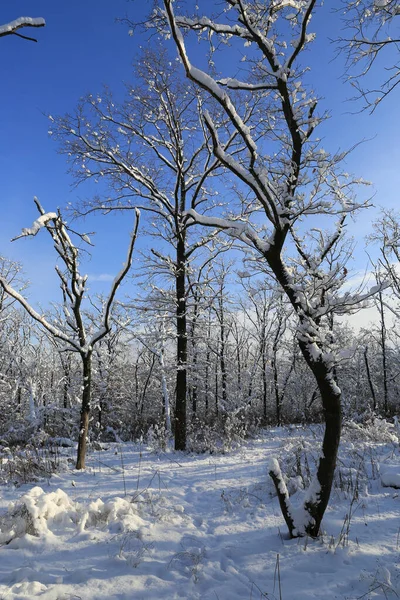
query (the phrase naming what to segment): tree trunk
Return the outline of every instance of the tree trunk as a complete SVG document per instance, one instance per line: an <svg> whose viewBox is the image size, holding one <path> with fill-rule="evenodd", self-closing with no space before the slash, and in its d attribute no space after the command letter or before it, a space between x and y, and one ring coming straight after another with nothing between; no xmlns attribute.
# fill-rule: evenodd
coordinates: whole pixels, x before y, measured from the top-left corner
<svg viewBox="0 0 400 600"><path fill-rule="evenodd" d="M370 389L373 402L373 410L375 413L377 407L375 390L374 387L371 376L368 358L368 346L366 346L364 352L364 358L366 369L368 382Z"/></svg>
<svg viewBox="0 0 400 600"><path fill-rule="evenodd" d="M209 406L209 373L211 353L210 347L211 337L211 319L209 315L207 334L207 350L206 354L205 375L205 413L206 417L208 416Z"/></svg>
<svg viewBox="0 0 400 600"><path fill-rule="evenodd" d="M227 382L226 361L225 352L226 342L225 319L222 292L221 288L221 294L219 298L219 310L220 332L220 351L219 356L220 360L221 380L222 394L222 398L223 410L227 410Z"/></svg>
<svg viewBox="0 0 400 600"><path fill-rule="evenodd" d="M83 384L82 403L80 417L80 426L78 442L78 447L76 469L80 470L85 468L86 453L87 447L89 425L89 421L91 401L92 371L91 373L92 362L91 360L92 356L91 353L81 354L83 366Z"/></svg>
<svg viewBox="0 0 400 600"><path fill-rule="evenodd" d="M299 318L299 328L300 334L298 338L299 346L307 364L314 376L320 393L325 421L325 429L321 457L318 464L317 472L304 501L304 508L308 516L308 522L296 524L285 483L279 470L274 462L269 471L276 488L283 515L292 538L306 534L316 538L319 534L321 522L330 497L340 440L342 419L341 412L341 392L334 379L332 366L324 357L323 349L319 348L309 330L314 331L318 324L309 316L302 315L296 292L292 287L288 273L280 254L278 242L268 254L268 261L278 281L287 295ZM316 346L320 352L316 358L314 351Z"/></svg>
<svg viewBox="0 0 400 600"><path fill-rule="evenodd" d="M265 424L267 421L267 416L268 394L267 369L267 363L266 340L266 335L265 322L262 327L261 337L261 357L262 379L263 417ZM249 384L252 385L252 382Z"/></svg>
<svg viewBox="0 0 400 600"><path fill-rule="evenodd" d="M388 388L387 365L386 340L386 330L384 310L382 295L381 291L379 294L379 306L381 321L381 336L382 358L382 368L383 380L384 402L384 412L386 416L388 413Z"/></svg>
<svg viewBox="0 0 400 600"><path fill-rule="evenodd" d="M322 454L319 460L317 472L317 480L320 486L320 490L315 499L306 502L305 507L313 518L314 522L309 524L306 528L306 532L313 537L319 536L320 525L325 511L329 501L333 480L341 434L342 419L341 408L341 393L340 389L336 384L328 367L322 362L309 365L315 377L320 393L325 421L325 429L322 447ZM300 344L303 353L304 355L304 351Z"/></svg>
<svg viewBox="0 0 400 600"><path fill-rule="evenodd" d="M187 331L186 308L186 291L185 246L184 239L180 237L177 244L176 290L176 301L177 305L176 312L177 336L177 362L176 385L175 424L175 450L186 450L186 444L187 431L186 410L187 382Z"/></svg>
<svg viewBox="0 0 400 600"><path fill-rule="evenodd" d="M197 293L194 297L194 302L192 322L190 330L191 341L192 357L191 365L193 383L192 384L192 412L195 417L197 410L198 388L197 358L198 358L196 341L195 337L197 321L198 313L198 303L199 301Z"/></svg>
<svg viewBox="0 0 400 600"><path fill-rule="evenodd" d="M316 538L319 534L321 522L328 503L331 491L341 433L341 392L334 381L330 368L322 361L314 361L308 351L306 342L299 342L304 357L315 377L321 397L325 421L325 429L322 447L322 454L319 460L316 476L309 489L303 506L308 515L308 520L304 523L296 523L295 514L290 504L289 497L284 481L279 469L273 468L269 471L275 485L283 515L291 537L296 537L306 534Z"/></svg>
<svg viewBox="0 0 400 600"><path fill-rule="evenodd" d="M218 354L217 354L215 362L215 406L216 416L218 416L219 412L219 399L218 397L219 393L219 389L218 382L219 384L218 375Z"/></svg>
<svg viewBox="0 0 400 600"><path fill-rule="evenodd" d="M165 424L166 430L169 436L171 433L171 429L170 406L169 395L165 370L164 354L165 350L164 346L165 342L164 319L162 323L161 341L161 345L160 350L158 355L160 367L161 375L161 381L163 401L163 416L165 420Z"/></svg>

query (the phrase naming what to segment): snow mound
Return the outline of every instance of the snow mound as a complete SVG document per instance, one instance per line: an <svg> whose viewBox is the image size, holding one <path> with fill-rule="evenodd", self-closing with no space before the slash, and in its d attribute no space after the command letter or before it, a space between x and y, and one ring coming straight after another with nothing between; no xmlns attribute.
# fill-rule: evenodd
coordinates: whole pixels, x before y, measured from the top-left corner
<svg viewBox="0 0 400 600"><path fill-rule="evenodd" d="M400 465L390 465L386 464L381 466L380 474L381 476L381 482L383 487L391 487L395 488L400 489Z"/></svg>
<svg viewBox="0 0 400 600"><path fill-rule="evenodd" d="M137 531L144 523L143 519L138 515L136 505L129 500L117 497L105 503L100 498L87 504L73 501L63 490L59 489L53 492L47 493L40 487L36 486L17 500L9 505L7 513L0 518L0 544L10 544L21 538L39 538L50 542L50 538L69 529L78 534L82 534L88 529L103 528L107 525L109 530L113 532L128 532Z"/></svg>
<svg viewBox="0 0 400 600"><path fill-rule="evenodd" d="M8 508L8 513L0 519L0 543L10 543L13 539L22 537L28 535L37 537L46 536L51 532L51 526L55 524L66 524L66 522L73 523L73 516L76 512L74 504L63 490L59 489L55 491L46 494L40 486L36 486L16 501L11 503Z"/></svg>

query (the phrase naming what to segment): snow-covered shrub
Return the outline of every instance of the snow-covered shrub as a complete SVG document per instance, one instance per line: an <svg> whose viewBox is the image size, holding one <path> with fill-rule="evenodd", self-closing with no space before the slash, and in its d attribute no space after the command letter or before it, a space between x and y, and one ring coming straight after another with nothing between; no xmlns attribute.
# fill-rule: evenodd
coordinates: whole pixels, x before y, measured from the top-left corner
<svg viewBox="0 0 400 600"><path fill-rule="evenodd" d="M31 482L37 482L44 479L48 479L55 472L65 468L66 464L66 458L61 456L57 446L39 447L28 445L22 448L16 447L3 447L0 451L0 484L7 484L21 485Z"/></svg>
<svg viewBox="0 0 400 600"><path fill-rule="evenodd" d="M0 544L9 543L14 539L27 535L38 537L48 535L51 526L55 524L73 524L76 513L74 504L63 490L58 489L54 492L49 493L45 493L42 488L36 486L18 500L10 505L7 514L0 517Z"/></svg>
<svg viewBox="0 0 400 600"><path fill-rule="evenodd" d="M134 532L138 533L144 522L139 513L138 505L129 499L117 498L104 503L100 498L86 505L74 501L61 489L47 493L41 487L36 486L16 501L11 503L6 514L0 517L0 544L8 544L17 538L21 538L27 535L42 538L48 538L66 529L81 535L86 530L104 528L106 527L112 535L125 534Z"/></svg>
<svg viewBox="0 0 400 600"><path fill-rule="evenodd" d="M156 424L150 426L147 432L146 440L149 447L150 447L155 451L165 451L167 447L169 439L169 435L168 432L164 426Z"/></svg>
<svg viewBox="0 0 400 600"><path fill-rule="evenodd" d="M212 453L221 452L222 448L221 436L214 426L207 423L200 424L199 422L193 420L189 425L188 430L187 449L192 452L197 453L203 453L208 452Z"/></svg>
<svg viewBox="0 0 400 600"><path fill-rule="evenodd" d="M399 443L399 433L395 425L384 418L378 416L370 412L368 412L361 416L360 422L356 422L355 420L349 420L344 423L343 430L343 439L351 441L367 441L381 443Z"/></svg>
<svg viewBox="0 0 400 600"><path fill-rule="evenodd" d="M194 419L190 424L188 428L188 437L187 450L198 453L210 452L211 453L222 453L236 448L242 445L242 443L257 431L258 422L247 418L246 410L238 410L231 413L223 413L214 419L209 421L202 421L199 419Z"/></svg>

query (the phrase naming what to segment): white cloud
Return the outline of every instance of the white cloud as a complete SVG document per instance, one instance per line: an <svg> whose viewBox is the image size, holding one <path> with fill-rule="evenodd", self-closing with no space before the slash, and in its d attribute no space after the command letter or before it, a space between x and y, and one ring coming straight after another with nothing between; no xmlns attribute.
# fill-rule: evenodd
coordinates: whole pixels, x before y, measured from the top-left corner
<svg viewBox="0 0 400 600"><path fill-rule="evenodd" d="M89 283L92 282L110 282L114 280L115 279L115 275L110 274L106 273L101 273L103 274L90 274L88 275L88 279Z"/></svg>

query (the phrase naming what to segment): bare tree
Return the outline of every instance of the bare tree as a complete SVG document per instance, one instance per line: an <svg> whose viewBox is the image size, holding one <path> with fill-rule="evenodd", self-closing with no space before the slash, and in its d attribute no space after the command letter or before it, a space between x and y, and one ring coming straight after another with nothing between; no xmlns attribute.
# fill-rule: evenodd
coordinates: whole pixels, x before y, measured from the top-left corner
<svg viewBox="0 0 400 600"><path fill-rule="evenodd" d="M42 17L37 18L27 17L21 17L0 26L0 38L9 35L15 35L22 38L30 41L37 42L37 39L19 33L20 29L27 27L37 28L45 26L45 21Z"/></svg>
<svg viewBox="0 0 400 600"><path fill-rule="evenodd" d="M339 164L344 155L331 155L321 147L319 139L314 137L314 131L322 119L316 114L317 100L304 83L307 71L299 65L302 54L315 37L307 31L316 0L286 2L227 0L218 20L200 15L193 6L194 17L175 16L172 0L164 0L163 9L153 14L153 22L162 32L171 34L187 76L197 87L205 92L210 106L218 106L225 123L205 110L204 117L212 142L214 155L239 181L252 199L246 213L262 215L252 221L241 216L227 219L206 216L195 210L188 211L187 218L207 226L219 227L252 249L281 286L297 317L297 338L302 354L316 381L322 402L326 425L321 454L315 478L304 500L302 511L294 511L277 461L271 461L270 473L275 483L283 514L291 535L318 535L322 518L329 500L341 431L341 392L334 378L335 360L330 351L333 333L329 329L329 315L333 312L343 312L360 301L359 297L339 293L347 272L344 266L351 250L342 244L347 216L361 206L354 201L351 191L353 180L340 171ZM241 61L243 44L250 49L249 58L235 68L230 64L228 76L217 78L214 70L206 71L192 63L182 31L193 32L202 40L211 40L211 52L218 49L213 60L227 68L223 58L224 48ZM330 231L308 224L315 216L334 217L336 222ZM244 150L232 152L227 142L226 127L240 139ZM250 111L251 117L245 124L242 116ZM233 91L242 95L240 102L234 97ZM232 73L239 73L241 78L233 77ZM290 259L289 249L295 253Z"/></svg>
<svg viewBox="0 0 400 600"><path fill-rule="evenodd" d="M90 335L87 330L82 304L86 290L87 276L80 273L78 248L73 244L65 224L60 213L52 212L46 213L35 197L35 203L40 216L30 228L25 228L19 237L34 236L44 227L48 232L53 240L55 249L65 268L64 272L56 265L56 271L59 278L63 297L63 305L64 321L52 323L43 315L38 313L19 292L14 289L4 278L0 276L0 284L3 290L20 304L34 320L38 322L42 328L66 345L69 350L79 353L82 365L82 398L76 469L85 469L85 462L91 404L92 374L92 357L94 346L108 334L111 328L110 318L114 299L119 286L129 270L132 262L132 256L139 223L139 211L136 211L136 221L129 245L126 262L114 280L108 297L104 304L101 319L100 327Z"/></svg>
<svg viewBox="0 0 400 600"><path fill-rule="evenodd" d="M163 49L146 51L138 66L138 84L128 90L128 101L119 105L106 93L102 98L90 96L79 108L75 117L57 119L53 131L61 138L62 150L70 157L78 183L90 179L107 181L113 194L106 199L98 198L83 208L86 213L93 210L109 211L130 209L137 198L143 203L141 207L151 216L151 231L157 242L151 249L153 272L168 278L174 285L174 306L176 329L176 386L174 424L175 447L178 451L186 448L187 357L187 304L190 288L187 284L187 274L195 255L215 237L214 233L196 237L190 235L194 222L187 219L184 213L191 208L200 208L212 194L205 186L208 178L219 167L219 161L212 156L205 139L206 132L199 116L197 98L192 86L179 75L176 67L171 62Z"/></svg>
<svg viewBox="0 0 400 600"><path fill-rule="evenodd" d="M345 54L347 58L349 80L357 92L357 96L363 99L365 108L373 112L382 100L397 87L400 82L400 64L399 60L400 40L398 33L398 26L400 19L400 4L398 0L344 0L344 13L343 17L348 34L339 39L339 47ZM373 73L378 57L386 61L385 74L377 84L369 84L369 73Z"/></svg>

